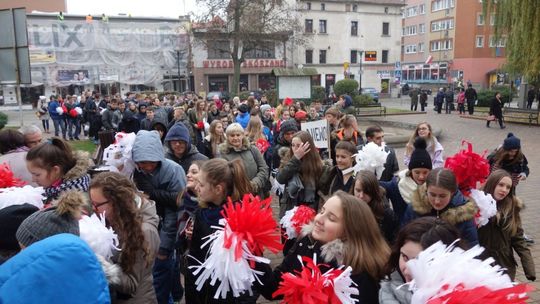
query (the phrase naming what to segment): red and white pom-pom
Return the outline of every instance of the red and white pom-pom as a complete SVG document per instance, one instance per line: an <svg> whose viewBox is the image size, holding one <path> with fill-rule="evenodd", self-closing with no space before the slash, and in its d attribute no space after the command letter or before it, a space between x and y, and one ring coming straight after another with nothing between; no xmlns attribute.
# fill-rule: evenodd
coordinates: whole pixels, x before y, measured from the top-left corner
<svg viewBox="0 0 540 304"><path fill-rule="evenodd" d="M193 271L194 275L198 276L196 282L197 290L201 290L204 285L208 280L211 285L219 284L214 299L226 298L228 292L232 292L233 296L237 297L245 292L252 293L251 286L263 273L252 268L256 262L269 264L270 260L260 256L266 248L275 253L279 252L282 248L277 222L273 218L270 206L271 198L262 201L257 197L245 195L241 203L234 203L229 199L222 212L224 218L220 220L221 227L212 227L218 230L207 237L208 239L201 247L210 246L209 254L206 260L199 265L190 267Z"/></svg>
<svg viewBox="0 0 540 304"><path fill-rule="evenodd" d="M82 115L83 114L83 110L79 107L75 107L75 110L78 115Z"/></svg>
<svg viewBox="0 0 540 304"><path fill-rule="evenodd" d="M408 288L413 291L411 304L440 303L506 303L524 303L527 296L522 292L524 287L514 286L509 276L505 274L500 266L494 264L494 258L488 258L484 260L476 258L485 250L478 245L466 251L452 245L448 247L441 242L437 242L420 253L417 258L406 263L411 272L413 279ZM490 294L506 294L506 299L522 299L518 302L510 301L497 302L485 301L473 301L462 297L465 291L484 289L490 290ZM442 302L438 302L434 299L446 299Z"/></svg>
<svg viewBox="0 0 540 304"><path fill-rule="evenodd" d="M353 168L355 173L361 170L366 170L372 172L377 175L377 179L381 177L384 170L384 165L388 156L391 153L385 151L385 145L383 142L381 146L379 146L373 142L369 142L355 155L356 159L356 164Z"/></svg>
<svg viewBox="0 0 540 304"><path fill-rule="evenodd" d="M84 240L95 253L103 257L109 261L113 254L113 250L121 250L118 248L119 244L118 236L112 228L107 228L105 222L105 214L102 214L100 219L94 212L90 217L85 215L79 220L80 238Z"/></svg>
<svg viewBox="0 0 540 304"><path fill-rule="evenodd" d="M292 209L285 212L285 214L280 221L282 228L285 229L286 238L291 239L296 238L300 233L303 226L307 224L313 220L315 216L315 212L312 208L305 205L301 205L295 207Z"/></svg>
<svg viewBox="0 0 540 304"><path fill-rule="evenodd" d="M25 182L20 179L16 177L15 177L8 164L4 163L0 164L0 188L19 187L26 185L26 182Z"/></svg>
<svg viewBox="0 0 540 304"><path fill-rule="evenodd" d="M64 112L63 108L59 106L59 107L56 108L56 111L58 115L63 115L64 113Z"/></svg>
<svg viewBox="0 0 540 304"><path fill-rule="evenodd" d="M135 133L128 133L120 132L115 135L115 142L104 149L103 156L103 163L109 166L114 166L121 173L127 176L131 176L136 166L132 158L132 150L136 135Z"/></svg>
<svg viewBox="0 0 540 304"><path fill-rule="evenodd" d="M358 289L353 287L355 284L350 277L353 268L348 267L344 270L338 269L331 269L324 273L321 272L320 265L316 264L316 260L306 257L299 257L303 267L295 273L286 273L282 275L282 280L277 291L273 295L273 297L279 296L283 296L282 303L297 304L295 303L324 304L330 303L335 304L341 303L350 304L357 302L350 296L359 294Z"/></svg>
<svg viewBox="0 0 540 304"><path fill-rule="evenodd" d="M485 225L489 222L489 219L497 214L497 205L491 194L487 194L480 190L472 189L469 195L475 202L479 209L475 217L475 222L477 227L481 227Z"/></svg>
<svg viewBox="0 0 540 304"><path fill-rule="evenodd" d="M35 206L39 209L43 208L44 191L42 187L33 187L28 185L23 187L13 187L0 189L0 209L10 206L15 205L21 205L27 203Z"/></svg>
<svg viewBox="0 0 540 304"><path fill-rule="evenodd" d="M472 144L466 141L462 141L462 145L467 144L467 150L463 149L454 155L446 159L444 167L450 169L454 174L460 190L466 195L468 195L470 190L477 188L477 183L483 183L490 173L490 166L488 160L484 157L486 153L485 150L482 156L474 152L473 153Z"/></svg>
<svg viewBox="0 0 540 304"><path fill-rule="evenodd" d="M261 138L256 141L256 146L258 150L259 150L261 154L263 154L267 151L270 146L268 140Z"/></svg>

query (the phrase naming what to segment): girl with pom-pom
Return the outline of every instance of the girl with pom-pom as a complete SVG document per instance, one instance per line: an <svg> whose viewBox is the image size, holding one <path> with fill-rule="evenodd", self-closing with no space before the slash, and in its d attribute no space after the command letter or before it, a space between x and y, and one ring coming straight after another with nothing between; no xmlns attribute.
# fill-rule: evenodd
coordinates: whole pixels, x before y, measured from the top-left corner
<svg viewBox="0 0 540 304"><path fill-rule="evenodd" d="M197 266L207 258L209 251L208 246L202 247L206 241L206 237L214 233L219 225L219 221L223 218L223 206L227 201L228 196L234 202L240 201L245 194L251 193L251 186L240 158L229 162L220 158L209 160L203 163L197 176L198 182L197 190L199 197L199 209L195 212L192 229L186 229L186 236L190 239L188 263L188 270L185 277L185 295L186 303L231 303L235 301L239 303L255 303L257 297L251 297L247 294L243 294L239 297L234 298L231 292L227 294L228 299L215 299L214 296L218 287L219 282L212 284L208 281L204 282L204 286L198 291L195 283L197 278L190 269L190 266Z"/></svg>
<svg viewBox="0 0 540 304"><path fill-rule="evenodd" d="M432 167L435 168L443 167L444 163L443 156L443 152L444 150L441 144L433 134L432 128L430 124L426 122L423 122L418 124L414 132L411 136L406 146L406 149L404 157L404 164L407 166L409 163L412 156L412 153L416 147L414 145L416 138L419 137L423 138L427 144L426 150L429 154L432 161Z"/></svg>
<svg viewBox="0 0 540 304"><path fill-rule="evenodd" d="M468 245L473 246L478 244L477 228L474 222L475 215L478 209L475 203L472 199L466 199L459 190L454 173L450 169L438 168L433 170L428 174L425 184L418 188L413 195L411 203L408 207L401 222L402 227L417 217L431 216L435 216L446 221L460 230L462 238L466 241Z"/></svg>
<svg viewBox="0 0 540 304"><path fill-rule="evenodd" d="M399 227L399 223L385 196L385 190L379 184L377 178L374 173L366 170L360 170L356 175L354 185L354 196L368 204L375 217L383 235L389 244L392 244Z"/></svg>
<svg viewBox="0 0 540 304"><path fill-rule="evenodd" d="M352 267L352 279L356 284L355 288L360 292L354 297L360 304L371 303L378 303L378 297L379 281L382 277L385 265L389 256L390 250L379 229L375 218L367 205L353 196L342 191L336 191L321 208L314 221L303 228L303 232L289 253L273 271L266 265L258 264L259 268L264 268L264 275L262 279L262 286L256 286L265 298L272 299L284 274L300 271L302 267L299 257L315 258L318 263L326 264L326 266L321 266L323 274L329 267L336 268L343 265ZM300 290L297 292L309 292Z"/></svg>
<svg viewBox="0 0 540 304"><path fill-rule="evenodd" d="M117 281L110 286L112 297L120 303L157 303L153 283L152 271L154 259L158 249L160 240L157 228L159 220L156 212L155 203L140 195L132 182L126 177L119 173L111 172L103 172L94 177L90 186L89 194L92 205L96 213L104 215L108 226L111 226L118 235L120 243L118 247L122 250L113 253L112 262L120 268Z"/></svg>
<svg viewBox="0 0 540 304"><path fill-rule="evenodd" d="M512 182L511 175L507 172L503 170L495 170L488 178L482 190L487 194L491 194L497 203L497 212L496 216L492 217L487 224L478 229L478 236L480 245L486 248L486 255L493 257L498 264L504 268L513 282L516 274L516 267L517 263L514 257L514 250L519 256L527 279L534 281L536 278L534 262L524 237L520 214L523 204L519 198L512 191Z"/></svg>
<svg viewBox="0 0 540 304"><path fill-rule="evenodd" d="M401 229L398 234L395 242L392 247L392 251L387 266L387 277L381 281L381 288L379 292L379 302L382 304L411 304L412 293L407 286L401 286L413 279L407 265L408 261L416 258L420 252L439 241L446 245L450 245L460 238L459 232L455 227L440 219L433 217L424 217L412 221ZM463 242L459 242L457 246L464 247Z"/></svg>
<svg viewBox="0 0 540 304"><path fill-rule="evenodd" d="M44 206L46 209L50 205L51 201L56 199L64 192L72 190L79 190L83 192L87 192L89 187L90 177L87 171L91 164L89 153L81 151L73 151L68 143L55 136L47 141L31 149L26 156L27 167L32 175L32 180L38 185L44 188L45 193ZM89 205L87 209L87 214L91 214L91 209Z"/></svg>
<svg viewBox="0 0 540 304"><path fill-rule="evenodd" d="M412 202L412 197L418 187L424 184L427 176L432 169L432 161L430 156L426 149L426 142L423 138L419 137L415 140L414 146L415 148L412 153L408 165L408 169L402 171L389 182L380 181L380 184L386 191L387 198L391 201L394 212L399 222L401 222L408 205Z"/></svg>

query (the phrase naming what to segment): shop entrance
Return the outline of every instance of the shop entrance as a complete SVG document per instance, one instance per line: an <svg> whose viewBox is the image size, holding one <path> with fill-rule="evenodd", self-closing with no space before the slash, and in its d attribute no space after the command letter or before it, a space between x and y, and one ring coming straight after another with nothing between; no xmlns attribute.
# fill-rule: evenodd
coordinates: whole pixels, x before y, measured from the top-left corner
<svg viewBox="0 0 540 304"><path fill-rule="evenodd" d="M208 76L209 92L218 91L228 91L229 86L228 77L227 75L222 75L218 76Z"/></svg>

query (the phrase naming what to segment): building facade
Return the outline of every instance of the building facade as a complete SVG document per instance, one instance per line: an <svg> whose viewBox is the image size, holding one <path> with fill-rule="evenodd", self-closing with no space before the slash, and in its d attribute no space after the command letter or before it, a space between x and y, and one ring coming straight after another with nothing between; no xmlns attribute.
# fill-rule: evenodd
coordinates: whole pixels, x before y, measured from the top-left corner
<svg viewBox="0 0 540 304"><path fill-rule="evenodd" d="M313 84L325 87L327 92L331 91L334 84L341 79L348 78L359 80L362 88L374 88L384 93L389 93L394 83L394 72L396 63L400 62L401 28L401 10L404 4L403 0L371 0L367 1L343 0L314 1L310 0L297 0L297 6L304 24L304 34L307 39L303 45L296 45L292 51L291 60L293 66L297 67L301 66L316 68L320 74L313 77Z"/></svg>
<svg viewBox="0 0 540 304"><path fill-rule="evenodd" d="M477 86L485 87L492 84L493 77L505 61L504 54L504 38L496 42L493 33L494 16L484 17L482 11L482 2L478 0L409 0L403 10L402 31L402 83L415 84L431 87L450 86L460 83L469 82Z"/></svg>

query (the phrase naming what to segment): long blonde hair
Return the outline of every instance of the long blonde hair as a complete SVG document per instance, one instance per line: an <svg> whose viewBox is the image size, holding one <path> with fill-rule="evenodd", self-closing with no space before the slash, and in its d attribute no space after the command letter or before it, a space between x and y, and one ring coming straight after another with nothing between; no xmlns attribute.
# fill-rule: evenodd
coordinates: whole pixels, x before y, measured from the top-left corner
<svg viewBox="0 0 540 304"><path fill-rule="evenodd" d="M522 203L515 195L515 189L513 186L506 197L499 201L497 201L497 212L496 219L499 224L503 225L503 229L510 231L512 235L516 234L518 229L521 225L520 211L522 207ZM504 177L508 177L512 181L511 175L505 170L500 169L492 172L489 176L483 188L483 191L493 195L498 184Z"/></svg>
<svg viewBox="0 0 540 304"><path fill-rule="evenodd" d="M216 129L218 124L222 124L222 126L223 126L222 122L220 120L216 119L211 122L209 129L209 138L213 156L215 157L217 153L217 149L218 145L226 141L225 133L224 129L223 132L220 136L216 133Z"/></svg>
<svg viewBox="0 0 540 304"><path fill-rule="evenodd" d="M251 116L246 129L245 133L250 142L254 143L258 141L256 140L262 139L266 139L265 134L264 136L263 129L262 120L257 116Z"/></svg>
<svg viewBox="0 0 540 304"><path fill-rule="evenodd" d="M431 148L433 154L435 151L436 145L438 142L437 138L433 135L433 131L432 127L429 123L425 122L421 122L417 124L417 125L414 132L409 139L408 143L406 145L406 155L410 156L411 155L413 150L414 150L414 145L415 139L419 136L418 132L421 125L425 125L428 127L429 133L429 137L425 138L428 149Z"/></svg>

